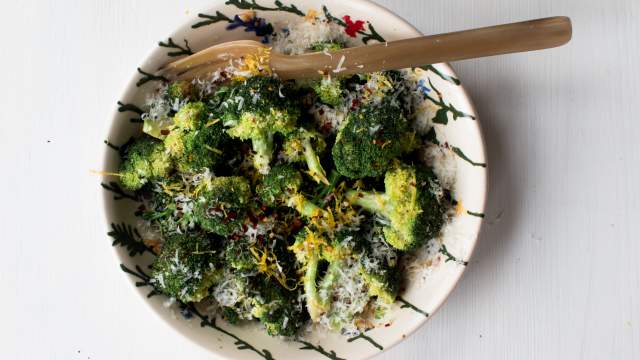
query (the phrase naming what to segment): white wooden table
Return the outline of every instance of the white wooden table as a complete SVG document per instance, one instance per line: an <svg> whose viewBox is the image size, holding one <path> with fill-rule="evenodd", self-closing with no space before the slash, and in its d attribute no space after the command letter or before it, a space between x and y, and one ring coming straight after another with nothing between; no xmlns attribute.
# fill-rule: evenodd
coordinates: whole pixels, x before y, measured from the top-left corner
<svg viewBox="0 0 640 360"><path fill-rule="evenodd" d="M492 58L453 64L476 103L487 138L491 175L487 223L467 273L445 306L417 333L379 358L384 359L640 359L640 198L640 3L636 0L473 0L380 0L428 34L553 15L570 15L574 22L574 39L568 47L549 51ZM87 171L100 166L103 140L110 114L131 70L157 41L210 1L204 0L161 2L150 0L77 1L25 0L0 3L0 174L0 307L6 314L0 318L0 359L212 359L212 355L196 347L159 321L130 288L108 246L98 206L97 179Z"/></svg>

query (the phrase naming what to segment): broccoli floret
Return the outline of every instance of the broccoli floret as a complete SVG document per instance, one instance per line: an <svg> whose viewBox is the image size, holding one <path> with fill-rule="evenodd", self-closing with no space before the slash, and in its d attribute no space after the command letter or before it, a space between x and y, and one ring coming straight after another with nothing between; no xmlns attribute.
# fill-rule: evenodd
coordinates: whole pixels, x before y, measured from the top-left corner
<svg viewBox="0 0 640 360"><path fill-rule="evenodd" d="M192 131L200 128L203 124L207 117L207 109L204 103L200 102L193 102L186 104L175 114L174 119L174 126L182 130L187 131Z"/></svg>
<svg viewBox="0 0 640 360"><path fill-rule="evenodd" d="M185 302L197 302L208 296L208 290L220 279L221 273L220 259L215 250L214 240L200 235L175 235L167 238L160 253L152 265L152 280L156 288L168 296L173 297Z"/></svg>
<svg viewBox="0 0 640 360"><path fill-rule="evenodd" d="M143 136L131 144L127 149L124 157L119 169L120 181L124 188L131 190L138 190L151 180L162 177L168 176L173 168L173 164L170 158L167 154L162 143L148 136Z"/></svg>
<svg viewBox="0 0 640 360"><path fill-rule="evenodd" d="M399 254L397 250L387 244L384 239L384 229L378 226L374 226L369 232L368 237L362 236L357 241L357 247L359 252L360 272L368 287L369 296L375 296L386 303L394 303L401 284L401 274L399 270L398 263Z"/></svg>
<svg viewBox="0 0 640 360"><path fill-rule="evenodd" d="M338 106L342 104L344 99L343 94L344 84L342 80L328 77L324 77L323 79L314 81L310 84L320 100L324 103L333 106ZM323 42L317 42L311 46L310 50L315 52L324 51L336 51L345 48L347 45L341 42L329 41L325 41Z"/></svg>
<svg viewBox="0 0 640 360"><path fill-rule="evenodd" d="M207 110L205 104L201 102L193 102L185 105L176 113L173 119L173 125L168 129L169 133L164 140L165 146L172 157L178 159L187 155L188 143L193 142L194 138L196 134L195 130L199 129L205 122L207 115Z"/></svg>
<svg viewBox="0 0 640 360"><path fill-rule="evenodd" d="M367 192L352 190L347 193L347 198L350 202L359 206L366 210L377 214L388 220L389 225L384 228L384 235L387 242L394 247L404 251L414 249L438 235L445 220L444 216L448 206L447 202L442 196L442 189L437 178L429 168L415 168L405 165L398 165L385 174L385 193Z"/></svg>
<svg viewBox="0 0 640 360"><path fill-rule="evenodd" d="M230 140L220 120L215 118L207 121L208 111L204 103L200 102L193 102L183 106L173 118L173 124L168 130L168 135L164 138L164 143L171 157L175 159L177 169L182 172L191 172L214 166L222 160L223 150Z"/></svg>
<svg viewBox="0 0 640 360"><path fill-rule="evenodd" d="M221 314L223 319L224 319L229 323L233 325L237 324L240 320L240 317L236 310L230 307L223 306L221 310Z"/></svg>
<svg viewBox="0 0 640 360"><path fill-rule="evenodd" d="M326 299L321 299L318 289L319 265L322 253L320 247L326 242L322 236L307 228L296 235L295 242L291 248L295 254L299 262L304 265L303 284L308 314L314 322L319 321L320 317L329 310L329 305Z"/></svg>
<svg viewBox="0 0 640 360"><path fill-rule="evenodd" d="M308 218L316 217L322 215L324 211L303 195L299 193L300 188L302 184L302 178L299 171L289 164L282 164L274 167L269 174L265 176L262 183L258 186L256 191L258 195L265 204L272 206L277 206L282 205L291 207L295 209L302 215Z"/></svg>
<svg viewBox="0 0 640 360"><path fill-rule="evenodd" d="M325 77L320 80L314 81L311 86L320 100L320 101L324 103L335 107L339 106L343 103L344 99L343 93L344 85L340 79Z"/></svg>
<svg viewBox="0 0 640 360"><path fill-rule="evenodd" d="M306 162L308 169L308 173L316 182L320 183L329 184L324 170L317 154L323 152L326 147L323 137L317 132L301 128L289 134L283 145L284 155L285 159L289 162Z"/></svg>
<svg viewBox="0 0 640 360"><path fill-rule="evenodd" d="M352 178L374 177L382 175L392 165L392 160L413 147L413 134L410 130L408 122L402 114L401 109L390 100L385 100L379 105L364 105L354 112L349 113L338 132L335 144L332 150L333 159L337 170L343 175Z"/></svg>
<svg viewBox="0 0 640 360"><path fill-rule="evenodd" d="M187 81L175 81L170 84L167 89L167 94L170 99L185 100L189 98L193 95L194 88L192 83Z"/></svg>
<svg viewBox="0 0 640 360"><path fill-rule="evenodd" d="M258 319L265 327L268 334L272 336L285 336L289 337L295 335L303 324L303 315L300 309L297 305L297 292L288 290L283 288L276 282L269 278L258 276L255 282L255 288L257 295L253 297L253 304L252 315Z"/></svg>
<svg viewBox="0 0 640 360"><path fill-rule="evenodd" d="M223 117L224 125L230 128L226 131L232 137L244 140L251 140L253 149L255 153L254 160L254 165L260 173L265 174L269 172L269 166L273 153L274 147L273 138L276 133L287 134L295 130L297 120L300 114L299 106L290 94L286 94L287 89L278 79L267 77L252 77L245 81L234 84L228 94L228 98L221 104L221 109L224 113Z"/></svg>
<svg viewBox="0 0 640 360"><path fill-rule="evenodd" d="M283 165L278 165L271 169L270 173L264 176L262 183L257 186L256 192L260 199L267 205L274 206L286 204L291 196L297 193L302 185L303 180L299 171L289 164L281 164Z"/></svg>
<svg viewBox="0 0 640 360"><path fill-rule="evenodd" d="M234 269L243 272L250 272L256 269L256 263L254 255L251 253L250 249L251 243L245 238L235 240L229 240L225 247L225 259L228 265Z"/></svg>
<svg viewBox="0 0 640 360"><path fill-rule="evenodd" d="M215 166L223 160L223 152L229 143L229 138L220 122L213 122L209 124L202 126L202 128L192 133L184 138L184 152L182 156L176 160L176 166L179 171L184 172L189 172L201 170L203 168L209 168Z"/></svg>
<svg viewBox="0 0 640 360"><path fill-rule="evenodd" d="M342 42L334 41L320 41L322 42L317 42L312 45L311 44L310 50L313 51L317 51L315 52L327 50L328 51L334 51L342 49L346 47L346 44Z"/></svg>
<svg viewBox="0 0 640 360"><path fill-rule="evenodd" d="M296 235L295 243L290 248L295 254L297 259L304 267L303 283L308 313L313 321L319 321L320 317L331 309L331 296L333 289L339 284L343 260L352 254L352 234L347 231L341 231L334 235L330 241L321 233L307 228ZM319 271L320 262L328 262L328 266L324 275L320 280Z"/></svg>
<svg viewBox="0 0 640 360"><path fill-rule="evenodd" d="M377 297L386 303L391 304L395 302L401 283L402 277L398 268L388 268L374 271L367 271L363 269L361 273L369 288L369 295Z"/></svg>
<svg viewBox="0 0 640 360"><path fill-rule="evenodd" d="M204 230L224 236L228 236L240 228L241 228L251 196L250 186L247 180L242 177L216 177L205 183L199 193L193 210L196 217L196 221Z"/></svg>
<svg viewBox="0 0 640 360"><path fill-rule="evenodd" d="M220 285L214 289L213 294L217 301L223 305L223 315L230 323L236 323L241 319L258 319L265 327L268 334L272 336L294 336L304 323L304 315L297 301L299 295L297 290L290 291L284 288L273 279L262 274L250 275L244 273L240 274L227 270L224 279L220 281Z"/></svg>

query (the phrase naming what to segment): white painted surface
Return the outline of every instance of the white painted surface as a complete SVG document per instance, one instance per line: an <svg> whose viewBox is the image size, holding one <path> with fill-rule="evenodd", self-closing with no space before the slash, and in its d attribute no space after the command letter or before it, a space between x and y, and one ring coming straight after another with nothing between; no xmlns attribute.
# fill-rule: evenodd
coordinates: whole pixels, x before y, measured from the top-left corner
<svg viewBox="0 0 640 360"><path fill-rule="evenodd" d="M477 105L488 143L491 177L487 223L467 273L444 307L416 334L379 359L557 359L640 359L640 122L638 114L640 107L640 3L635 0L600 1L592 0L535 1L519 0L387 0L382 2L428 34L553 15L569 15L574 20L574 39L570 45L556 50L463 62L454 65ZM154 0L80 1L23 0L0 3L1 52L0 57L0 200L0 306L5 313L0 322L0 359L212 359L210 355L176 334L156 318L124 279L108 246L98 204L97 180L86 170L100 166L103 139L111 111L132 69L155 43L209 1L195 0L159 4Z"/></svg>

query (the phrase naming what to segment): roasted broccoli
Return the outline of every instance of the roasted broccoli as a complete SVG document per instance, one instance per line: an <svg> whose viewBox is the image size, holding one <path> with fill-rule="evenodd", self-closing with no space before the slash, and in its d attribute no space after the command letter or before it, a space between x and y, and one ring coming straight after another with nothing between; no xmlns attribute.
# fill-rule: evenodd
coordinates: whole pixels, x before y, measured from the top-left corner
<svg viewBox="0 0 640 360"><path fill-rule="evenodd" d="M223 124L230 129L226 130L231 137L243 140L251 140L253 149L255 153L253 164L260 173L265 174L269 172L269 166L274 150L273 138L275 134L280 133L286 135L296 129L296 122L300 114L299 105L287 91L280 80L269 77L252 77L245 81L234 84L227 95L227 99L221 105Z"/></svg>
<svg viewBox="0 0 640 360"><path fill-rule="evenodd" d="M199 189L193 211L196 217L196 221L204 230L224 236L228 236L241 227L244 220L251 196L250 186L247 180L242 177L217 177L203 183Z"/></svg>
<svg viewBox="0 0 640 360"><path fill-rule="evenodd" d="M187 81L173 81L167 88L167 94L169 98L173 100L176 99L180 101L186 100L193 96L194 91L194 87L192 83Z"/></svg>
<svg viewBox="0 0 640 360"><path fill-rule="evenodd" d="M226 261L229 266L237 271L246 272L252 271L256 269L256 261L255 257L251 251L251 242L245 238L234 240L228 240L224 252Z"/></svg>
<svg viewBox="0 0 640 360"><path fill-rule="evenodd" d="M297 291L292 291L285 289L272 279L264 276L257 276L254 281L256 294L253 298L252 303L252 315L259 320L265 327L268 334L272 336L291 336L295 335L303 324L304 316L301 310L297 305Z"/></svg>
<svg viewBox="0 0 640 360"><path fill-rule="evenodd" d="M413 147L413 133L410 132L409 125L402 112L391 100L387 100L379 105L364 105L357 110L348 114L337 135L335 144L332 150L333 159L337 170L343 175L352 178L374 177L382 175L390 167L392 160Z"/></svg>
<svg viewBox="0 0 640 360"><path fill-rule="evenodd" d="M346 44L342 42L334 41L324 41L320 42L317 42L312 45L311 44L310 50L317 52L326 50L329 51L334 51L342 49L346 46Z"/></svg>
<svg viewBox="0 0 640 360"><path fill-rule="evenodd" d="M399 252L387 244L384 239L384 229L378 226L376 226L369 230L367 237L359 237L356 246L358 253L358 257L360 264L360 273L367 284L369 294L389 304L395 302L401 283L401 274L398 266Z"/></svg>
<svg viewBox="0 0 640 360"><path fill-rule="evenodd" d="M187 103L177 112L173 118L173 125L168 129L169 133L164 140L165 145L170 155L174 158L180 158L186 154L186 143L191 140L188 138L195 136L195 130L199 129L205 120L207 115L206 110L206 106L201 102Z"/></svg>
<svg viewBox="0 0 640 360"><path fill-rule="evenodd" d="M313 82L312 87L321 102L335 107L341 105L344 101L344 86L343 81L337 78L323 77L322 79L317 81Z"/></svg>
<svg viewBox="0 0 640 360"><path fill-rule="evenodd" d="M183 235L177 234L167 238L163 244L161 252L155 260L152 266L152 281L155 287L166 295L184 302L198 302L207 296L210 288L219 281L222 273L220 257L216 250L215 240L201 235Z"/></svg>
<svg viewBox="0 0 640 360"><path fill-rule="evenodd" d="M234 323L242 319L258 319L265 327L268 334L274 336L294 336L304 323L304 315L297 302L298 290L287 290L272 278L259 273L255 275L226 271L218 285L213 290L213 296L223 308L223 315L229 322Z"/></svg>
<svg viewBox="0 0 640 360"><path fill-rule="evenodd" d="M324 151L326 144L322 136L316 132L302 128L289 134L283 145L283 151L285 160L289 162L306 162L308 169L308 173L316 182L320 183L329 184L326 173L321 164L318 154Z"/></svg>
<svg viewBox="0 0 640 360"><path fill-rule="evenodd" d="M296 255L298 262L304 265L303 283L308 312L312 320L317 322L323 314L327 313L331 309L332 295L333 289L339 285L341 269L344 265L344 260L352 254L354 241L351 232L345 231L340 231L333 236L329 236L313 228L308 227L296 235L296 241L290 248ZM321 262L328 262L328 267L321 279L319 268Z"/></svg>
<svg viewBox="0 0 640 360"><path fill-rule="evenodd" d="M292 251L296 254L297 261L302 264L304 270L303 281L305 297L308 312L311 319L315 322L319 321L320 317L329 310L329 302L325 299L321 299L318 289L319 265L322 255L322 248L327 242L325 238L320 234L307 228L297 234L295 242L291 247Z"/></svg>
<svg viewBox="0 0 640 360"><path fill-rule="evenodd" d="M210 125L204 125L201 129L194 132L192 136L185 137L184 148L184 153L180 158L176 159L176 166L179 171L184 172L191 172L198 171L204 168L209 168L214 166L220 162L223 158L223 153L226 147L229 142L229 138L220 122L211 122Z"/></svg>
<svg viewBox="0 0 640 360"><path fill-rule="evenodd" d="M158 180L152 188L152 196L146 205L142 214L142 218L150 222L160 230L161 234L165 236L186 231L195 227L195 218L192 210L193 206L193 199L178 190L174 192L172 189L179 189L182 185L182 180L177 176L173 176L169 178Z"/></svg>
<svg viewBox="0 0 640 360"><path fill-rule="evenodd" d="M144 242L159 253L151 267L151 283L157 292L177 300L180 306L195 306L207 316L222 318L232 324L247 321L259 322L269 335L294 337L310 320L333 331L351 334L377 324L381 310L396 300L403 281L399 261L403 251L412 250L439 235L452 202L448 189L443 189L431 169L408 165L419 158L411 120L419 116L417 103L421 95L416 92L416 75L409 70L377 72L343 77L287 81L269 75L263 60L269 55L268 50L234 63L209 77L160 85L150 98L146 112L120 102L120 110L141 113L143 137L121 147L122 162L118 173L103 173L120 177L124 193L115 185L108 190L143 201L134 213L141 218L141 237L160 240L156 243ZM340 58L345 43L328 38L307 48Z"/></svg>
<svg viewBox="0 0 640 360"><path fill-rule="evenodd" d="M352 190L347 193L347 197L350 202L383 217L389 223L384 229L384 235L387 242L394 247L404 251L414 249L438 235L445 220L444 216L447 209L447 202L442 195L442 189L435 174L429 168L415 168L405 165L397 165L385 174L385 193L367 192Z"/></svg>
<svg viewBox="0 0 640 360"><path fill-rule="evenodd" d="M148 136L143 136L135 141L127 147L121 164L119 170L120 181L124 188L131 190L138 190L151 180L168 176L173 168L173 164L170 158L166 153L164 146L161 142Z"/></svg>
<svg viewBox="0 0 640 360"><path fill-rule="evenodd" d="M321 215L325 212L299 192L302 182L302 177L299 171L289 164L284 164L275 166L270 173L265 176L262 183L256 189L257 194L264 203L270 206L275 206L282 205L291 207L295 209L302 215L308 218L316 217Z"/></svg>

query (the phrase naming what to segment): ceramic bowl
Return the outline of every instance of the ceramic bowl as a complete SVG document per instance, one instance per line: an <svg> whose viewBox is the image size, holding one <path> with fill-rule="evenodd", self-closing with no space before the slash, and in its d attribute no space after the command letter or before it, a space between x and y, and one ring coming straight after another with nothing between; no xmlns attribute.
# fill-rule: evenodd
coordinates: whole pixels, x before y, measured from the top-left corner
<svg viewBox="0 0 640 360"><path fill-rule="evenodd" d="M119 188L112 178L105 177L102 181L105 214L109 233L124 276L134 284L144 303L153 308L156 314L179 333L221 358L240 359L342 359L362 359L371 357L399 343L420 326L441 306L460 278L473 251L482 221L486 190L486 163L482 134L472 103L451 67L445 63L427 67L420 73L429 96L424 103L435 130L435 141L455 158L456 179L454 196L459 203L455 216L445 233L425 259L421 276L413 276L390 313L387 324L355 337L350 337L318 331L309 334L304 339L284 340L267 336L261 329L254 325L234 326L201 314L166 306L167 299L153 293L148 284L148 266L153 259L141 244L134 214L139 205L138 200ZM119 162L118 146L141 132L140 117L146 96L161 79L151 75L153 71L170 60L215 44L232 40L261 38L261 28L248 26L234 16L255 9L257 16L277 28L288 21L295 21L315 10L320 15L327 13L346 29L346 15L352 22L365 21L356 36L362 42L389 41L419 36L420 32L410 24L385 8L364 0L295 0L295 6L291 0L232 0L227 2L213 1L209 8L196 15L168 37L160 38L161 42L136 69L132 67L133 77L122 94L111 122L104 158L104 169L116 170Z"/></svg>

